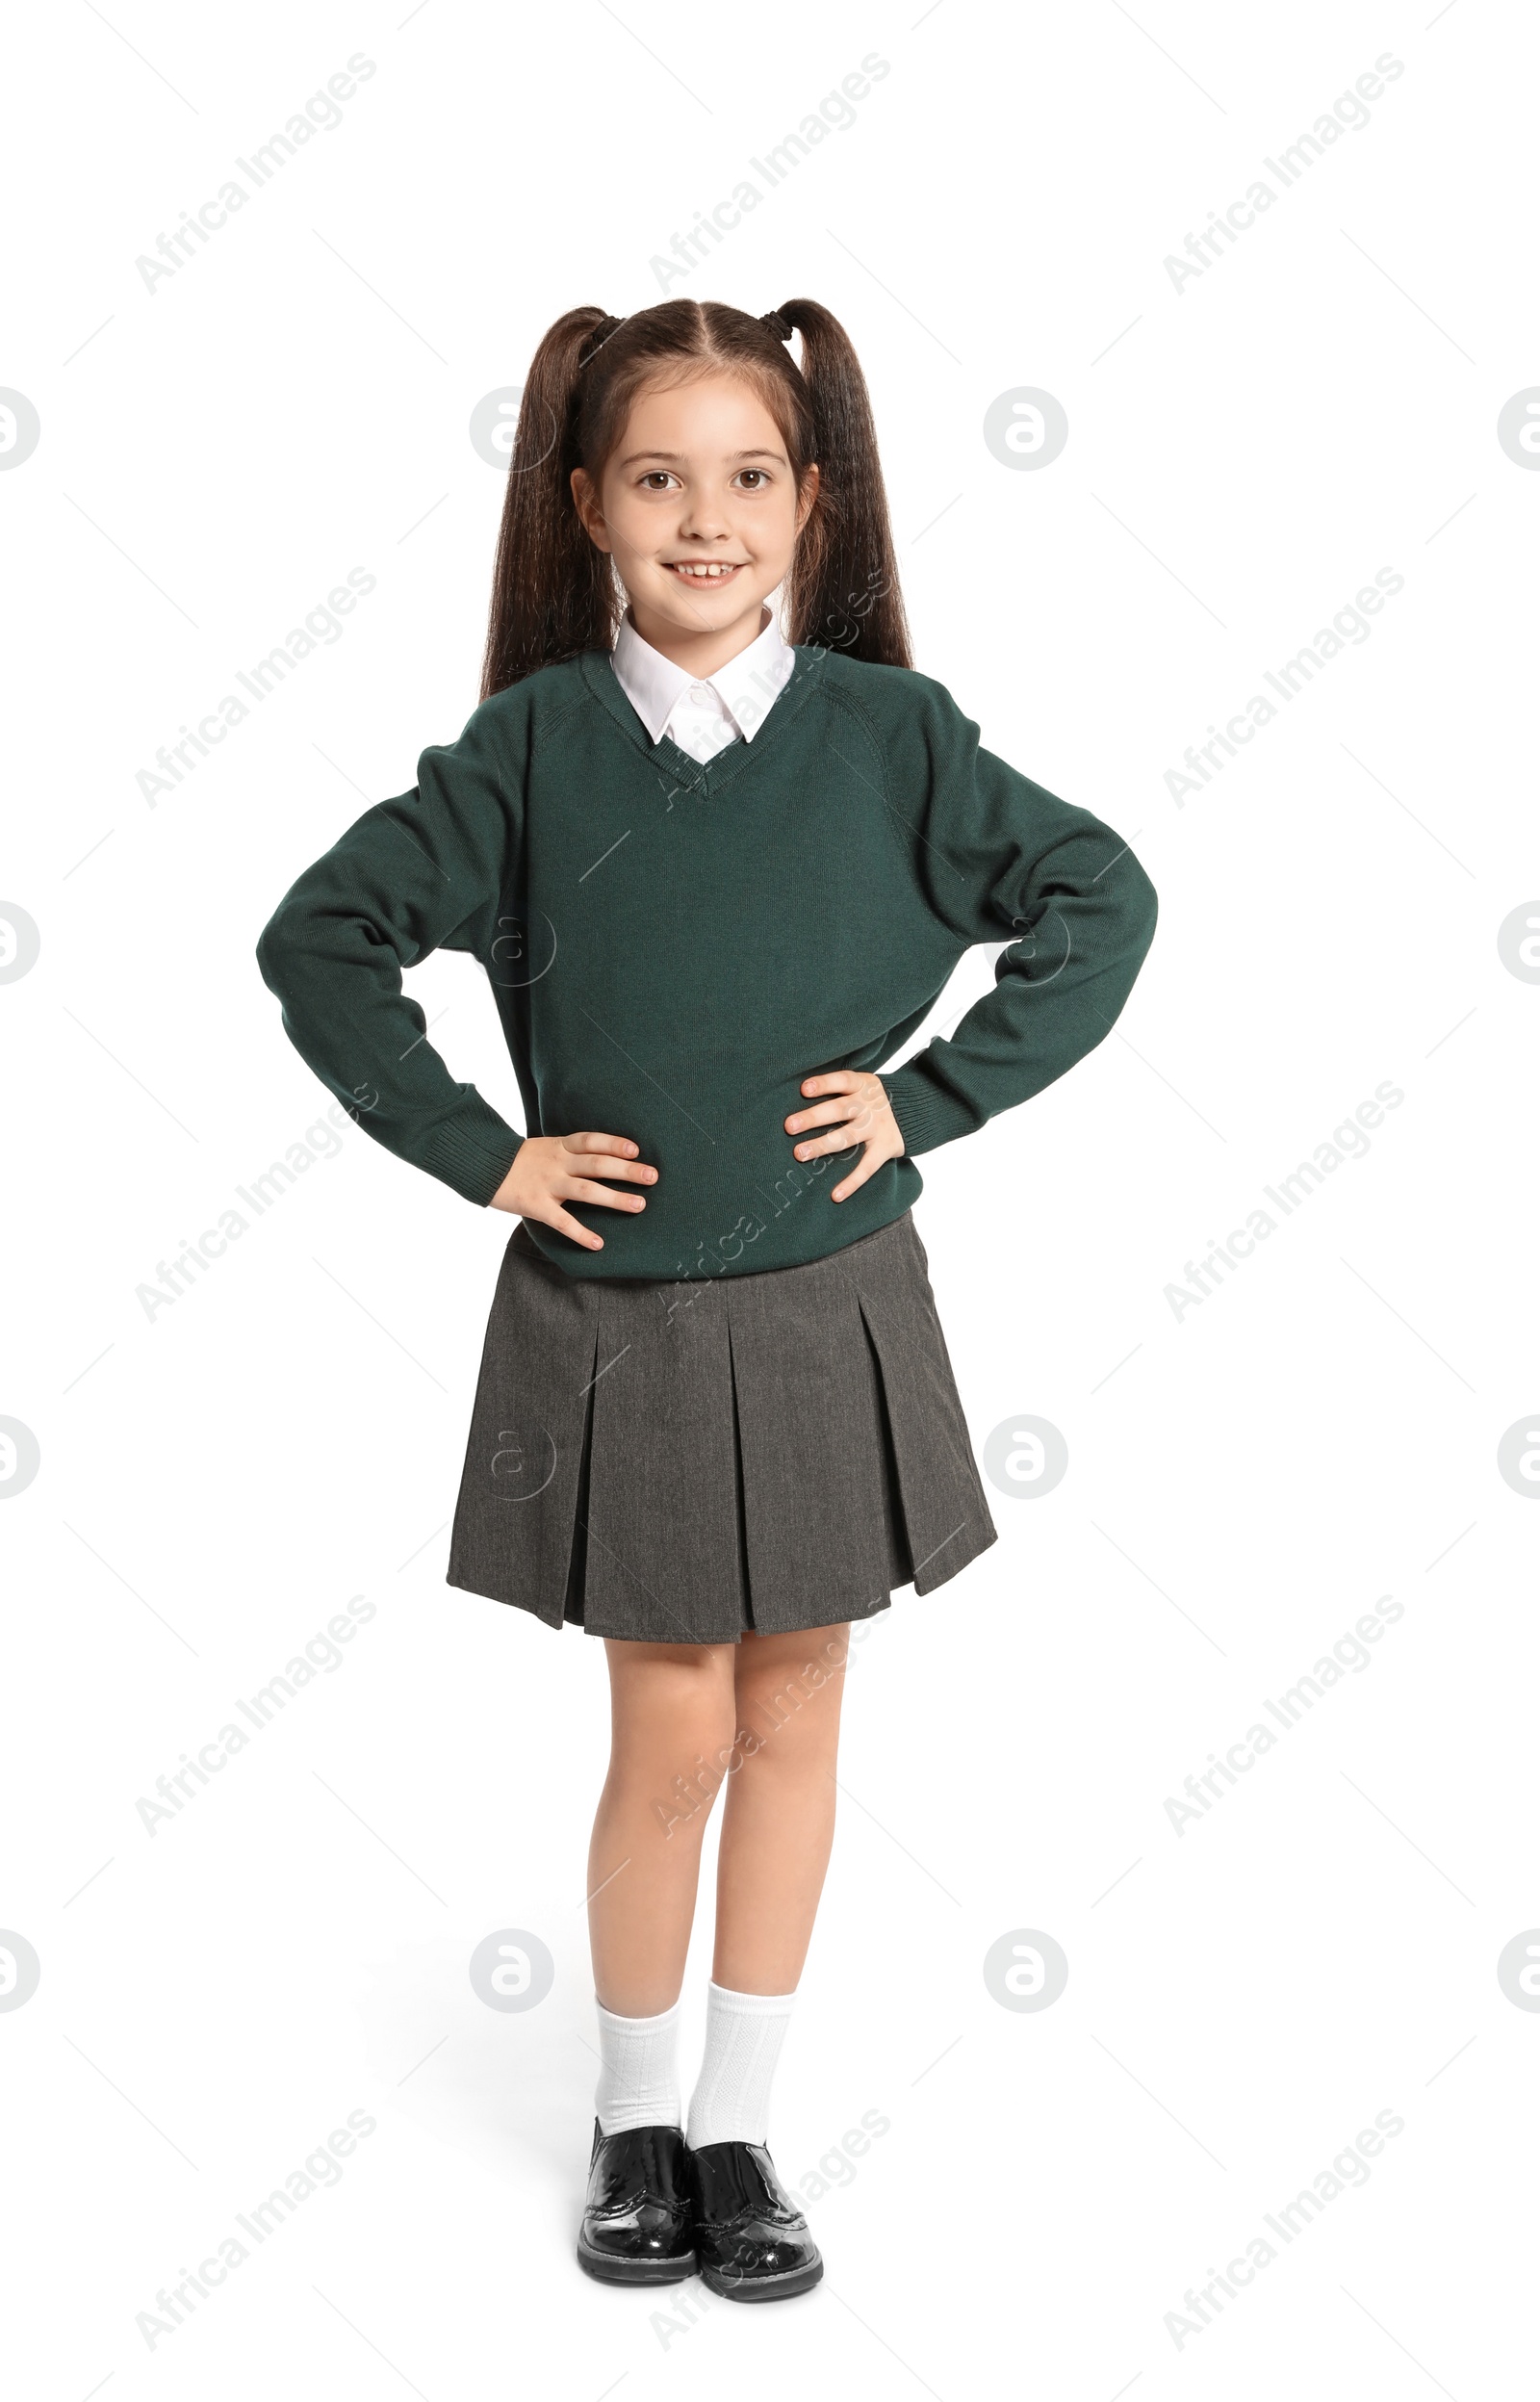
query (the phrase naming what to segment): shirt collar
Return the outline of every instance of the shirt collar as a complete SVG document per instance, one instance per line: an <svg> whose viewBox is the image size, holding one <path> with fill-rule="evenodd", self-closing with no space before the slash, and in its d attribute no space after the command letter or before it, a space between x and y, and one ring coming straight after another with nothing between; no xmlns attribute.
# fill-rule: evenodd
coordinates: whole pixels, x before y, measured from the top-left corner
<svg viewBox="0 0 1540 2402"><path fill-rule="evenodd" d="M612 654L613 670L654 744L662 738L679 698L699 682L712 686L744 740L751 740L795 667L795 650L785 642L773 608L759 635L747 648L707 677L696 677L657 651L635 632L629 607L624 614Z"/></svg>

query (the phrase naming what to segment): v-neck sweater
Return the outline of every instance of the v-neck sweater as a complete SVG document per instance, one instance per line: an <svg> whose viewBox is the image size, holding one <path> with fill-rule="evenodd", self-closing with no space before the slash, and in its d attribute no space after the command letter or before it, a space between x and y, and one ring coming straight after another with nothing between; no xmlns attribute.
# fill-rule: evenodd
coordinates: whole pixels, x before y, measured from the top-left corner
<svg viewBox="0 0 1540 2402"><path fill-rule="evenodd" d="M901 1218L923 1188L915 1159L1040 1092L1106 1037L1127 997L1156 927L1156 892L1126 842L1088 810L1063 801L989 752L945 686L923 674L799 644L794 670L748 744L737 740L705 764L648 734L602 650L541 669L479 705L455 742L424 750L414 789L368 809L290 888L260 936L256 958L295 1047L366 1133L478 1206L491 1202L525 1138L427 1043L424 1013L403 991L400 972L438 947L475 955L491 982L530 1135L598 1131L632 1140L659 1175L636 1214L578 1201L563 1204L603 1239L597 1253L533 1219L527 1231L549 1261L572 1278L694 1278L780 1269L818 1259ZM880 1068L922 1023L965 951L1003 943L993 985L955 1028L882 1077L906 1148L841 1203L830 1196L860 1149L797 1161L784 1118L812 1104L799 1087L812 1073Z"/></svg>

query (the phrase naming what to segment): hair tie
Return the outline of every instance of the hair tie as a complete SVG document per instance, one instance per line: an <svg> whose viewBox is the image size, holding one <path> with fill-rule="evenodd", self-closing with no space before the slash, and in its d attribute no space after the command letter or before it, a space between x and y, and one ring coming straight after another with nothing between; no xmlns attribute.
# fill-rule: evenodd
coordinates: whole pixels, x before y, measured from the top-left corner
<svg viewBox="0 0 1540 2402"><path fill-rule="evenodd" d="M759 322L780 341L788 344L795 329L779 309L774 309L762 316Z"/></svg>
<svg viewBox="0 0 1540 2402"><path fill-rule="evenodd" d="M598 353L613 333L627 321L623 318L605 316L601 321L600 326L596 330L598 337L592 350L578 360L576 372L580 373Z"/></svg>

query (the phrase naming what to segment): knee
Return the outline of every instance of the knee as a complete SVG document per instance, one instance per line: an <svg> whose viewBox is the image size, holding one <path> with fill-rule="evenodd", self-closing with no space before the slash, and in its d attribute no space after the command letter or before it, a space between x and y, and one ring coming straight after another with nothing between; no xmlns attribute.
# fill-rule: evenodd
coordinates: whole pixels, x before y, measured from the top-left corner
<svg viewBox="0 0 1540 2402"><path fill-rule="evenodd" d="M790 1758L812 1749L828 1749L837 1742L843 1662L842 1654L838 1666L817 1659L791 1666L766 1666L738 1674L735 1695L739 1743L745 1756L752 1759Z"/></svg>
<svg viewBox="0 0 1540 2402"><path fill-rule="evenodd" d="M647 1781L647 1814L664 1835L688 1832L699 1838L719 1794L723 1792L742 1759L734 1732L732 1708L725 1713L704 1714L693 1722L680 1721L671 1729L668 1741L654 1753L655 1773Z"/></svg>
<svg viewBox="0 0 1540 2402"><path fill-rule="evenodd" d="M705 1652L698 1664L692 1663L674 1680L660 1722L666 1729L668 1747L692 1761L701 1760L716 1769L720 1753L723 1766L735 1737L736 1706L731 1663L714 1650Z"/></svg>
<svg viewBox="0 0 1540 2402"><path fill-rule="evenodd" d="M739 1760L734 1711L730 1693L726 1705L693 1715L674 1727L668 1748L670 1764L709 1801Z"/></svg>
<svg viewBox="0 0 1540 2402"><path fill-rule="evenodd" d="M645 1673L629 1683L624 1702L617 1705L615 1719L614 1765L634 1767L638 1772L654 1779L660 1772L698 1780L703 1769L715 1781L730 1753L735 1733L735 1707L731 1658L723 1658L723 1646L667 1646L665 1657L646 1664Z"/></svg>

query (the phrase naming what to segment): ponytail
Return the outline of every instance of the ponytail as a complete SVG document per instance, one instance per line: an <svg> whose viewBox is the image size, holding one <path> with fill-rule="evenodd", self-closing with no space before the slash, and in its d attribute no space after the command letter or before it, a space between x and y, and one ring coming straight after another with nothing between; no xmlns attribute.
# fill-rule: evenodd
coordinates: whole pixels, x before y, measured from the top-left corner
<svg viewBox="0 0 1540 2402"><path fill-rule="evenodd" d="M552 663L613 645L627 600L610 556L592 542L578 514L570 486L573 470L583 467L596 484L624 431L631 401L646 381L688 371L736 373L754 385L781 430L798 493L815 462L821 478L785 581L787 637L795 645L831 648L868 661L908 667L912 664L867 387L850 339L834 314L810 299L792 299L761 320L723 303L674 299L620 320L591 306L571 311L552 324L535 351L521 404L496 555L481 690L482 700ZM784 347L794 329L803 338L800 369Z"/></svg>
<svg viewBox="0 0 1540 2402"><path fill-rule="evenodd" d="M521 400L496 555L481 691L482 700L548 664L591 648L612 647L620 614L610 558L591 541L576 512L568 478L578 463L572 440L578 375L598 333L620 323L592 307L570 311L550 328L535 352Z"/></svg>
<svg viewBox="0 0 1540 2402"><path fill-rule="evenodd" d="M792 299L773 313L802 336L803 353L799 379L809 399L812 417L812 456L820 466L819 493L787 576L787 600L792 642L843 650L848 657L909 668L912 663L868 388L849 335L832 312L811 299Z"/></svg>

